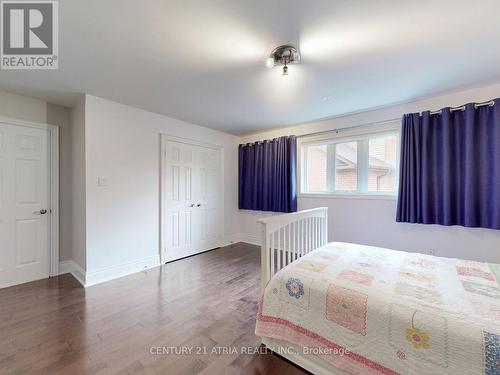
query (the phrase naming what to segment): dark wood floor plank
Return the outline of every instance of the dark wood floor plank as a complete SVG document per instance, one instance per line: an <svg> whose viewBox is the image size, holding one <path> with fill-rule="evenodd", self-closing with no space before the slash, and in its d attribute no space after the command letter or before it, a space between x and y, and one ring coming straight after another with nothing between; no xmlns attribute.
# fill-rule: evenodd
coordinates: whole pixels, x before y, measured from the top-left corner
<svg viewBox="0 0 500 375"><path fill-rule="evenodd" d="M304 374L305 372L279 357L268 353L242 353L242 347L259 348L260 340L254 333L260 288L260 252L257 247L245 244L236 244L188 258L159 267L85 289L69 274L0 290L0 374L80 375L95 374L205 374ZM151 354L151 348L158 347L193 348L191 354ZM199 348L203 348L204 352L194 353Z"/></svg>

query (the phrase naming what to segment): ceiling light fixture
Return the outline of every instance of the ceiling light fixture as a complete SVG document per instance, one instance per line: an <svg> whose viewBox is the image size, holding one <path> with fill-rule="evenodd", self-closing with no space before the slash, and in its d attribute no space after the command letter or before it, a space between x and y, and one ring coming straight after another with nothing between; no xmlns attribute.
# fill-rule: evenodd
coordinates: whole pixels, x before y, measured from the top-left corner
<svg viewBox="0 0 500 375"><path fill-rule="evenodd" d="M283 66L283 75L288 75L288 64L295 64L300 62L300 55L296 48L290 45L283 45L274 49L271 53L269 57L266 62L267 67L271 68L278 65Z"/></svg>

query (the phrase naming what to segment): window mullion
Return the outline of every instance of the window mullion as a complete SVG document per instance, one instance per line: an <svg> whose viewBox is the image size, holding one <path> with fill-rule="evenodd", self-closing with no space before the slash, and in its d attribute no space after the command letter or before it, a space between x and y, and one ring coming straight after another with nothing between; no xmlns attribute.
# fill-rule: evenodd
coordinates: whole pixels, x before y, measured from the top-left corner
<svg viewBox="0 0 500 375"><path fill-rule="evenodd" d="M307 165L308 166L307 158L308 159L309 148L308 146L304 146L302 154L302 163L301 174L302 172L301 180L303 181L300 181L301 192L309 192L308 185L307 181L309 177Z"/></svg>
<svg viewBox="0 0 500 375"><path fill-rule="evenodd" d="M327 145L327 190L332 193L335 192L335 178L336 158L335 156L336 152L336 148L335 144L332 143Z"/></svg>
<svg viewBox="0 0 500 375"><path fill-rule="evenodd" d="M396 159L395 168L395 189L394 194L398 194L399 189L400 173L400 166L401 156L400 152L401 146L401 132L399 131L395 134L396 136L396 154L395 161Z"/></svg>
<svg viewBox="0 0 500 375"><path fill-rule="evenodd" d="M358 193L367 193L368 189L368 177L369 155L369 139L358 140L358 145L357 149L358 149L357 155L358 165L358 174L357 172L358 180Z"/></svg>

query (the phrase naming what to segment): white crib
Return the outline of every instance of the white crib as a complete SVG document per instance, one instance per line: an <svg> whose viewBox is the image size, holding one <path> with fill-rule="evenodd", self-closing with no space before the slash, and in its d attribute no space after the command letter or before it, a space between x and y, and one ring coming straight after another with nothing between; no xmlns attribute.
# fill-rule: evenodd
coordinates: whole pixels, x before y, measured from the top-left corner
<svg viewBox="0 0 500 375"><path fill-rule="evenodd" d="M321 207L288 214L274 216L258 220L262 227L261 268L262 292L274 274L292 262L310 252L328 243L328 208ZM349 375L345 372L331 366L312 356L300 355L300 348L290 343L262 336L262 344L294 363L314 374L323 375ZM290 347L295 349L290 353Z"/></svg>
<svg viewBox="0 0 500 375"><path fill-rule="evenodd" d="M274 274L292 262L315 249L320 247L328 243L328 208L321 207L288 214L278 215L258 220L262 227L262 245L261 250L262 278L261 276L263 290Z"/></svg>

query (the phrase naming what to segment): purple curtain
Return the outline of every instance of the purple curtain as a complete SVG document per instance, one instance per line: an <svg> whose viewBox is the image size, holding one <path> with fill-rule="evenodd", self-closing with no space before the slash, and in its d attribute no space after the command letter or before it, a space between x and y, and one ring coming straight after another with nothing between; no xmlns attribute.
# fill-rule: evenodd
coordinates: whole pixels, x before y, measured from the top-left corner
<svg viewBox="0 0 500 375"><path fill-rule="evenodd" d="M404 115L402 122L401 163L397 218L397 222L451 225L500 229L500 99L496 99L493 106L481 106L477 108L471 103L466 105L464 110L450 111L450 107L443 109L440 115L427 112Z"/></svg>
<svg viewBox="0 0 500 375"><path fill-rule="evenodd" d="M296 136L289 136L266 141L239 145L239 209L281 212L295 212L297 208L297 182L296 171L297 155Z"/></svg>

